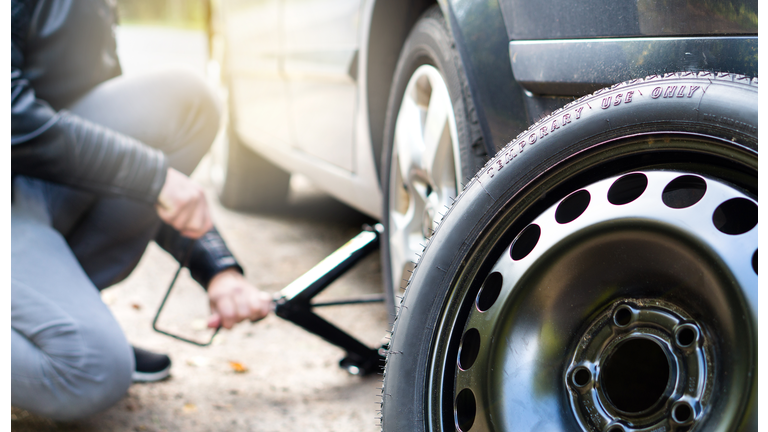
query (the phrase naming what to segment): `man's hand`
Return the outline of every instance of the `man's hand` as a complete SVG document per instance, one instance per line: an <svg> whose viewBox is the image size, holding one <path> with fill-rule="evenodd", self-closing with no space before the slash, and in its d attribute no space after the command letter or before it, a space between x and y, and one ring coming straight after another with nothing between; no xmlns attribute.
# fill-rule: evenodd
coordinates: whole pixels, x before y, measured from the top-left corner
<svg viewBox="0 0 768 432"><path fill-rule="evenodd" d="M177 230L184 236L195 239L199 238L213 227L212 217L202 188L186 176L173 168L169 168L167 174L165 182L160 192L156 206L159 217L165 222Z"/></svg>
<svg viewBox="0 0 768 432"><path fill-rule="evenodd" d="M246 319L253 321L259 320L268 315L272 306L271 296L265 292L259 290L248 282L239 272L233 269L227 269L215 275L208 285L208 294L212 313L208 321L208 327L215 328L221 326L227 329L232 328L234 324Z"/></svg>

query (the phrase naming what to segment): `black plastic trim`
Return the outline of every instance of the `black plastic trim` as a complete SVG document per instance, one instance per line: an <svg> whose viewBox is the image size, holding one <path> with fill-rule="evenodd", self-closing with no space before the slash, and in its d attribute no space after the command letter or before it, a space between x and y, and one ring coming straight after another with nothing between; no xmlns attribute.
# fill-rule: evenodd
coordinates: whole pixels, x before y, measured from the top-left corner
<svg viewBox="0 0 768 432"><path fill-rule="evenodd" d="M525 89L534 94L568 96L581 96L616 83L655 74L680 71L697 71L710 70L757 76L757 56L758 40L757 36L741 37L679 37L575 39L561 40L511 41L509 45L511 64L515 78Z"/></svg>

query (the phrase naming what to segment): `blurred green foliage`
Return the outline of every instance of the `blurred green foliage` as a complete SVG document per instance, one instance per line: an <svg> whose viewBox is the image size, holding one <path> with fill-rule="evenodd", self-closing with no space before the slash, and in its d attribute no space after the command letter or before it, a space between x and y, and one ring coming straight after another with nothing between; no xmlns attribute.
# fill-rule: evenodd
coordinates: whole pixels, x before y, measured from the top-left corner
<svg viewBox="0 0 768 432"><path fill-rule="evenodd" d="M117 0L120 25L156 25L180 28L204 30L206 26L208 7L208 0Z"/></svg>
<svg viewBox="0 0 768 432"><path fill-rule="evenodd" d="M758 24L757 3L746 0L737 0L729 2L706 0L698 7L705 7L709 9L717 15L722 16L728 20L739 24L756 32L758 28Z"/></svg>

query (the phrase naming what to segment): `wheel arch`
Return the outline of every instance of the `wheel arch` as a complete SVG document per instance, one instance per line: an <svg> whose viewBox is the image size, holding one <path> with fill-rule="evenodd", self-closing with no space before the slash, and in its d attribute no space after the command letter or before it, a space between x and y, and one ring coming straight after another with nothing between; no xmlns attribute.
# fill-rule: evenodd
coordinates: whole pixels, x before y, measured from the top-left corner
<svg viewBox="0 0 768 432"><path fill-rule="evenodd" d="M423 12L439 2L435 0L380 0L373 3L370 14L370 27L367 40L364 47L367 52L365 58L366 98L371 144L375 163L380 179L382 170L381 163L384 131L387 105L395 70L401 50L409 33ZM445 1L441 0L441 8L445 12Z"/></svg>

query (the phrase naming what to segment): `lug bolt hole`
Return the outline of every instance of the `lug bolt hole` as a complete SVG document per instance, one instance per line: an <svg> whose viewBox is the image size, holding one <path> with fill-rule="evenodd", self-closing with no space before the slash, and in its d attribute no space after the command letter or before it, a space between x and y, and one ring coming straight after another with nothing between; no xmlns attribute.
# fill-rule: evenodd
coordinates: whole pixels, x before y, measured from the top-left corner
<svg viewBox="0 0 768 432"><path fill-rule="evenodd" d="M662 196L662 200L668 207L676 209L681 209L689 207L699 202L706 192L707 186L705 181L701 177L690 175L685 175L676 178L667 185L664 190Z"/></svg>
<svg viewBox="0 0 768 432"><path fill-rule="evenodd" d="M684 348L689 347L697 341L698 337L698 331L694 326L690 325L684 325L677 331L676 336L676 341L679 347Z"/></svg>
<svg viewBox="0 0 768 432"><path fill-rule="evenodd" d="M746 233L755 227L758 222L758 206L753 202L744 198L733 198L724 202L717 207L712 218L713 223L717 229L725 234L732 235L738 235Z"/></svg>
<svg viewBox="0 0 768 432"><path fill-rule="evenodd" d="M463 389L457 396L455 403L455 418L457 429L462 432L469 431L474 423L477 409L475 396L470 389Z"/></svg>
<svg viewBox="0 0 768 432"><path fill-rule="evenodd" d="M672 417L675 422L679 424L685 424L690 422L693 418L693 410L689 404L682 402L677 404L673 408L672 413Z"/></svg>
<svg viewBox="0 0 768 432"><path fill-rule="evenodd" d="M609 202L614 205L624 205L634 201L644 193L648 184L648 178L642 173L630 173L619 178L613 183L609 189L607 198Z"/></svg>
<svg viewBox="0 0 768 432"><path fill-rule="evenodd" d="M572 373L571 380L574 386L581 388L587 385L592 379L592 375L589 369L585 367L577 367Z"/></svg>
<svg viewBox="0 0 768 432"><path fill-rule="evenodd" d="M459 368L462 370L467 370L472 366L477 358L480 351L481 341L480 334L477 329L471 328L463 336L459 352Z"/></svg>
<svg viewBox="0 0 768 432"><path fill-rule="evenodd" d="M631 309L627 306L621 306L614 312L614 322L616 326L620 327L624 327L628 325L632 320L632 316L633 314Z"/></svg>
<svg viewBox="0 0 768 432"><path fill-rule="evenodd" d="M586 190L579 190L566 197L558 206L556 210L555 217L556 221L560 224L565 224L573 221L583 214L589 205L591 198L590 193Z"/></svg>
<svg viewBox="0 0 768 432"><path fill-rule="evenodd" d="M503 278L500 272L492 272L487 278L478 294L476 301L476 306L479 312L486 312L495 302L497 300L501 290L503 282Z"/></svg>
<svg viewBox="0 0 768 432"><path fill-rule="evenodd" d="M510 249L511 258L515 261L521 260L533 251L541 236L541 228L536 224L529 224L514 241Z"/></svg>
<svg viewBox="0 0 768 432"><path fill-rule="evenodd" d="M604 431L607 432L625 432L625 430L623 426L616 424L610 426Z"/></svg>

